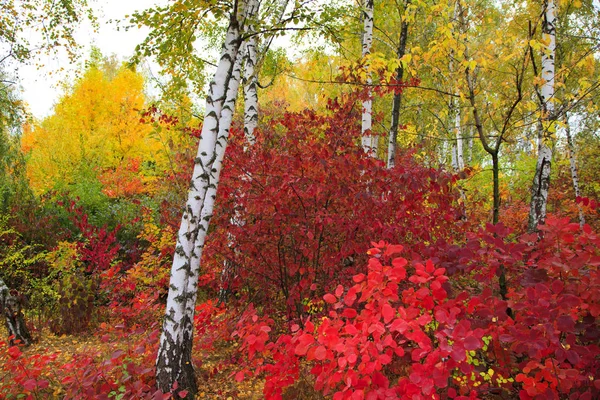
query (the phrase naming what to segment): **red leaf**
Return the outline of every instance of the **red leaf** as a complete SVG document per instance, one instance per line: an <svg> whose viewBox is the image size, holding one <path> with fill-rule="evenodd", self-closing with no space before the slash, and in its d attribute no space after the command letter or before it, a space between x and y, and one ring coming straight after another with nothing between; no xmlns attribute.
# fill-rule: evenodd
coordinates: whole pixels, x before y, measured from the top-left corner
<svg viewBox="0 0 600 400"><path fill-rule="evenodd" d="M392 260L392 266L395 267L403 267L407 265L408 261L404 258L396 258Z"/></svg>
<svg viewBox="0 0 600 400"><path fill-rule="evenodd" d="M310 334L304 333L306 334L301 335L298 340L298 344L295 349L295 354L301 356L306 354L310 346L314 341L314 337Z"/></svg>
<svg viewBox="0 0 600 400"><path fill-rule="evenodd" d="M41 389L44 389L48 387L49 385L49 384L48 380L41 380L37 382L37 386Z"/></svg>
<svg viewBox="0 0 600 400"><path fill-rule="evenodd" d="M324 301L328 303L329 304L333 304L337 302L337 298L333 295L329 293L323 296Z"/></svg>
<svg viewBox="0 0 600 400"><path fill-rule="evenodd" d="M395 310L387 303L383 305L381 313L384 319L384 323L388 323L393 319L395 315Z"/></svg>
<svg viewBox="0 0 600 400"><path fill-rule="evenodd" d="M184 398L188 395L188 391L187 390L183 390L178 392L179 397Z"/></svg>
<svg viewBox="0 0 600 400"><path fill-rule="evenodd" d="M16 359L18 358L23 354L17 346L13 346L9 348L8 352L9 356L13 359Z"/></svg>
<svg viewBox="0 0 600 400"><path fill-rule="evenodd" d="M344 299L344 303L348 306L352 306L357 297L356 295L356 291L355 287L351 287L353 288L350 288Z"/></svg>
<svg viewBox="0 0 600 400"><path fill-rule="evenodd" d="M386 249L385 253L384 253L386 256L390 256L394 254L399 253L403 250L403 246L401 245L389 245Z"/></svg>
<svg viewBox="0 0 600 400"><path fill-rule="evenodd" d="M347 318L355 318L357 315L357 311L353 308L347 308L343 311L342 315Z"/></svg>
<svg viewBox="0 0 600 400"><path fill-rule="evenodd" d="M326 358L327 354L326 348L323 346L318 346L315 351L315 358L318 360L323 360Z"/></svg>
<svg viewBox="0 0 600 400"><path fill-rule="evenodd" d="M569 316L567 315L563 315L558 317L556 321L556 325L557 329L563 332L570 332L574 329L575 325L575 324L574 320Z"/></svg>
<svg viewBox="0 0 600 400"><path fill-rule="evenodd" d="M37 386L35 379L29 379L23 383L22 387L28 391L33 391Z"/></svg>
<svg viewBox="0 0 600 400"><path fill-rule="evenodd" d="M468 335L464 340L464 348L467 350L475 350L481 347L480 341L472 335Z"/></svg>
<svg viewBox="0 0 600 400"><path fill-rule="evenodd" d="M242 382L244 379L244 371L240 371L235 374L235 380L238 382Z"/></svg>

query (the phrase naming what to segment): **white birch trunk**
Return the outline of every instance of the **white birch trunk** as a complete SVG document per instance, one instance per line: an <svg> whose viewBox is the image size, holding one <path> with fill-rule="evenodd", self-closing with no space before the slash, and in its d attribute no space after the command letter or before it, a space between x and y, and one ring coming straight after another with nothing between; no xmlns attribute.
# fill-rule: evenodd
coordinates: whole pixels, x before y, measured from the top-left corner
<svg viewBox="0 0 600 400"><path fill-rule="evenodd" d="M438 162L440 166L440 168L443 168L448 165L448 144L447 140L443 140L441 150L440 150Z"/></svg>
<svg viewBox="0 0 600 400"><path fill-rule="evenodd" d="M244 47L244 71L243 75L244 93L244 133L249 146L254 146L256 139L254 131L258 125L259 112L258 89L258 74L259 54L264 58L272 42L274 35L271 35L259 49L257 35L252 35L247 40ZM280 24L283 19L289 0L278 0L276 10L277 16L275 19L277 24ZM253 8L247 12L251 15L258 15L260 5L260 1L253 1L249 6ZM256 26L253 24L246 29L248 34L256 34Z"/></svg>
<svg viewBox="0 0 600 400"><path fill-rule="evenodd" d="M454 171L458 171L457 151L456 143L453 143L451 149L451 166Z"/></svg>
<svg viewBox="0 0 600 400"><path fill-rule="evenodd" d="M255 69L257 60L256 36L251 36L245 44L244 82L244 132L248 146L253 146L256 141L254 131L258 123L258 105L257 82L257 78Z"/></svg>
<svg viewBox="0 0 600 400"><path fill-rule="evenodd" d="M192 396L197 392L194 370L192 363L191 354L194 327L193 322L201 257L214 207L222 164L226 148L240 80L240 59L238 55L241 42L240 28L237 16L232 13L220 59L206 99L205 117L194 167L187 201L182 218L172 268L164 322L157 359L157 386L165 393L173 391L173 384L177 382L179 390L188 390Z"/></svg>
<svg viewBox="0 0 600 400"><path fill-rule="evenodd" d="M463 141L462 137L461 122L460 110L457 105L455 112L456 114L454 120L454 129L456 140L457 165L458 171L462 171L465 167L464 158Z"/></svg>
<svg viewBox="0 0 600 400"><path fill-rule="evenodd" d="M457 93L456 84L453 79L455 71L453 59L454 57L454 49L450 50L449 68L451 82L452 92L456 94L456 98L452 97L450 98L449 109L450 122L455 141L453 145L452 156L452 166L455 171L462 171L464 168L464 155L462 138L461 125L460 105L458 98L460 98ZM458 14L460 11L460 6L457 1L455 5L453 19L458 21Z"/></svg>
<svg viewBox="0 0 600 400"><path fill-rule="evenodd" d="M258 85L258 81L256 69L257 61L257 43L256 28L254 23L250 23L245 31L250 35L245 43L244 48L244 117L244 133L249 146L253 146L256 141L254 131L258 123L258 95L257 91ZM258 15L259 1L249 1L247 15Z"/></svg>
<svg viewBox="0 0 600 400"><path fill-rule="evenodd" d="M454 136L453 140L451 160L453 171L462 171L464 168L464 154L461 127L460 123L461 123L460 111L458 107L455 99L451 99L449 107L450 107L450 123L452 127L452 132Z"/></svg>
<svg viewBox="0 0 600 400"><path fill-rule="evenodd" d="M570 126L568 120L568 116L569 115L565 114L565 128L567 140L568 148L568 153L570 164L570 168L573 185L574 190L576 198L581 196L579 185L578 171L575 152L575 148L571 134ZM580 225L582 228L585 224L585 217L584 217L582 205L578 202L579 220Z"/></svg>
<svg viewBox="0 0 600 400"><path fill-rule="evenodd" d="M371 96L372 92L370 86L373 83L369 73L366 83L368 87L367 92L368 99L364 100L362 104L362 146L364 151L372 157L376 157L378 145L378 141L376 136L372 135L372 100ZM367 0L363 11L364 29L363 35L362 54L363 57L368 56L371 52L373 37L373 18L374 0Z"/></svg>
<svg viewBox="0 0 600 400"><path fill-rule="evenodd" d="M552 131L556 129L555 122L554 104L555 54L556 41L555 22L556 10L554 0L545 0L543 38L547 46L542 54L542 77L544 81L541 89L542 105L542 115L538 130L539 145L538 150L538 159L532 187L532 194L528 226L529 231L535 231L538 225L545 222L549 188L552 153Z"/></svg>

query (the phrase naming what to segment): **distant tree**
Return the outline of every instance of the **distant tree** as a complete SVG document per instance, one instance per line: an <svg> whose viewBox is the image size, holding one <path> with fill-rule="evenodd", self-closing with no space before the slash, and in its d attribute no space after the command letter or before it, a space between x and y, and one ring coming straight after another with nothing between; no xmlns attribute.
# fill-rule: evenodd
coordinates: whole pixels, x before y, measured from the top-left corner
<svg viewBox="0 0 600 400"><path fill-rule="evenodd" d="M150 140L151 126L140 122L140 111L146 106L146 97L144 93L144 79L141 74L118 64L104 61L99 53L93 56L82 78L75 82L54 108L54 113L29 132L24 133L22 140L23 148L28 157L27 170L32 186L37 193L44 193L51 189L63 189L79 187L86 182L97 182L97 175L125 168L133 162L155 160L158 156L158 142Z"/></svg>

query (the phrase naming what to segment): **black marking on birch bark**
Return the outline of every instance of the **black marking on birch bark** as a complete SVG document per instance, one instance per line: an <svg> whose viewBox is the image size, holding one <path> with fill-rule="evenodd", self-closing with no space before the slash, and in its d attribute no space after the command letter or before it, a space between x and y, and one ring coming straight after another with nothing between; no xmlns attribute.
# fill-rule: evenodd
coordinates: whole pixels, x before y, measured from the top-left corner
<svg viewBox="0 0 600 400"><path fill-rule="evenodd" d="M182 266L177 269L177 271L184 270L189 270L190 268L190 263L188 262L186 262L182 264Z"/></svg>
<svg viewBox="0 0 600 400"><path fill-rule="evenodd" d="M175 254L176 254L181 257L185 257L186 255L185 251L182 245L178 245L177 247L176 245Z"/></svg>

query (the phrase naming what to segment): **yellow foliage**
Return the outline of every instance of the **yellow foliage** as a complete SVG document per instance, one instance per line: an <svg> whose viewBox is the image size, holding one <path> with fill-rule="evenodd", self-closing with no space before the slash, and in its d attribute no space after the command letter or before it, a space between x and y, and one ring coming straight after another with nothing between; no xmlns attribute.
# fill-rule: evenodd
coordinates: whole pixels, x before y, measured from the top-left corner
<svg viewBox="0 0 600 400"><path fill-rule="evenodd" d="M42 193L54 187L57 182L68 185L80 176L82 172L97 169L115 168L135 158L146 160L156 149L157 143L149 138L152 127L140 123L139 111L145 107L144 81L141 75L129 69L122 67L113 72L93 66L88 69L83 77L63 96L55 107L54 114L47 118L33 129L26 130L22 137L23 150L28 154L27 173L33 188L37 193Z"/></svg>

